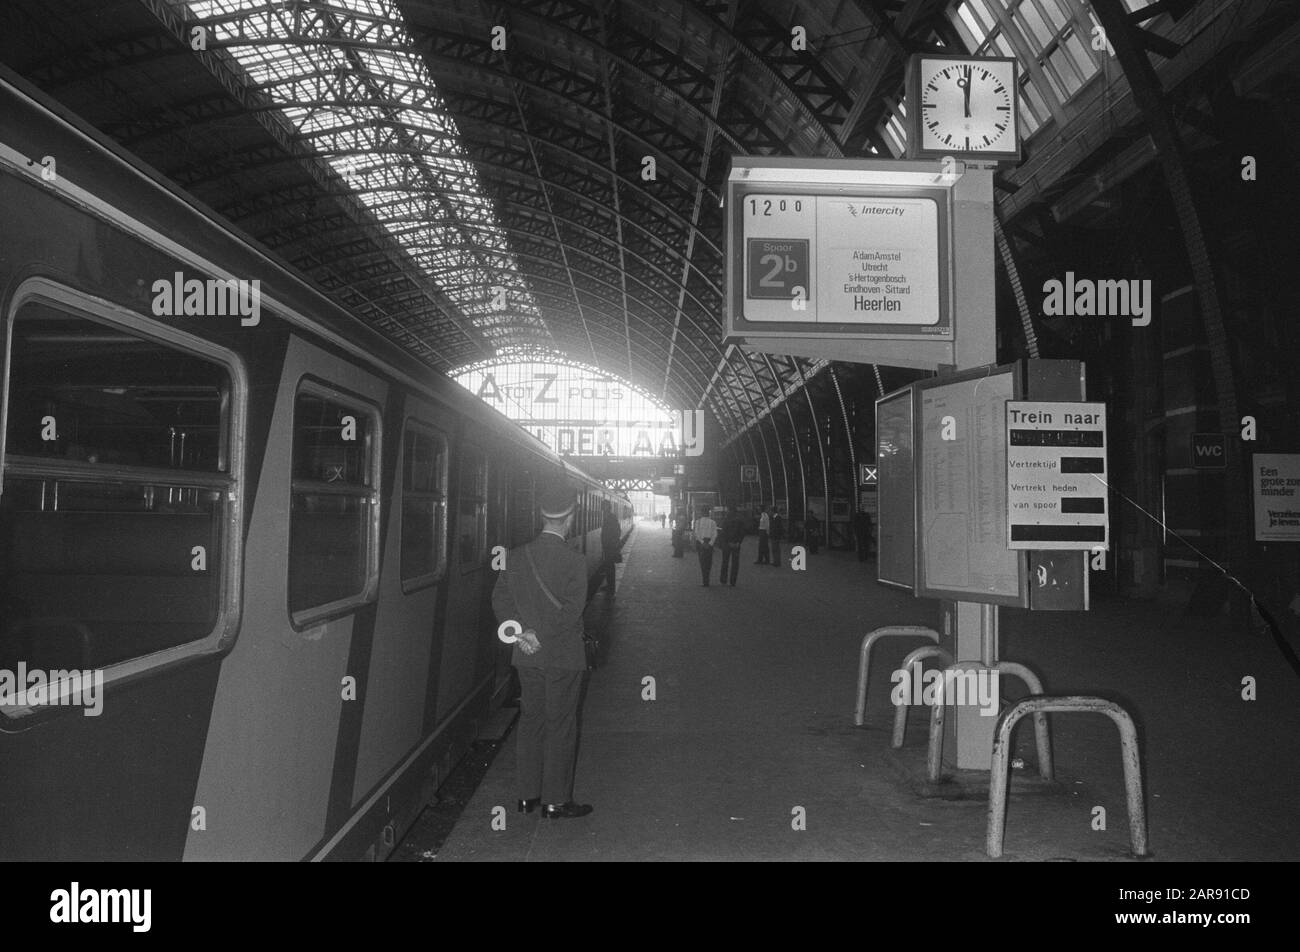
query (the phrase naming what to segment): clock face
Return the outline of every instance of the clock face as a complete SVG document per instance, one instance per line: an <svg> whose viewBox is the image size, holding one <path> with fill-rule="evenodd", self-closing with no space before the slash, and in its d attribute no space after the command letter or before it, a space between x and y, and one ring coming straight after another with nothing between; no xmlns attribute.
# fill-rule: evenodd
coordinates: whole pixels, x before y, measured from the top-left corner
<svg viewBox="0 0 1300 952"><path fill-rule="evenodd" d="M922 60L919 81L921 148L928 150L949 150L955 153L1014 153L1018 148L1014 93L1014 63L973 58L965 60Z"/></svg>

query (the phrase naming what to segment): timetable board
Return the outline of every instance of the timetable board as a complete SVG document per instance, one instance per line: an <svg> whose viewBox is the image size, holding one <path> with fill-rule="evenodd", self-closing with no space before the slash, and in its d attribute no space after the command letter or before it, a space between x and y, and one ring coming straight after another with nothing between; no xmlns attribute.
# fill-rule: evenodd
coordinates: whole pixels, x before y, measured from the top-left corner
<svg viewBox="0 0 1300 952"><path fill-rule="evenodd" d="M1029 605L1024 555L1007 547L1007 474L1006 402L1020 397L1021 387L1015 364L947 375L914 384L917 440L917 596L1025 606Z"/></svg>

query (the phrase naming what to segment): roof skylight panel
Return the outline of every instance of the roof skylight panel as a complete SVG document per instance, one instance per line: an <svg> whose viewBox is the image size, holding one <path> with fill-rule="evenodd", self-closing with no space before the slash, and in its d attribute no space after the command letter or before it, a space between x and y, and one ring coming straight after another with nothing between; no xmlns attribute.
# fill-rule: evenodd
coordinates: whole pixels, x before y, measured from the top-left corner
<svg viewBox="0 0 1300 952"><path fill-rule="evenodd" d="M510 287L514 316L537 330L545 330L487 197L481 193L476 172L460 145L458 130L413 44L394 0L336 0L304 7L299 15L261 0L189 0L190 16L207 21L216 39L226 42L256 87L269 97L299 136L312 141L319 154L351 185L358 199L437 282L448 284L448 297L465 307L484 293L474 282ZM407 226L422 217L439 219L439 224L413 230ZM295 27L304 31L300 38L289 35Z"/></svg>

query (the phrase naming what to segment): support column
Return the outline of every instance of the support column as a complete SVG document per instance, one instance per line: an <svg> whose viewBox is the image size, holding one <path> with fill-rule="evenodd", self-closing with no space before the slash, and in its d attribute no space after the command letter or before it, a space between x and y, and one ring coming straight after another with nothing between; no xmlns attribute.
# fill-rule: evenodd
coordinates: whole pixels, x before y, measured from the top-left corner
<svg viewBox="0 0 1300 952"><path fill-rule="evenodd" d="M953 188L953 297L957 371L996 363L993 170L969 166ZM998 606L956 601L952 613L954 662L972 662L991 669L998 662ZM977 705L956 705L954 716L945 719L953 731L944 750L955 750L957 769L990 770L996 717L982 716Z"/></svg>

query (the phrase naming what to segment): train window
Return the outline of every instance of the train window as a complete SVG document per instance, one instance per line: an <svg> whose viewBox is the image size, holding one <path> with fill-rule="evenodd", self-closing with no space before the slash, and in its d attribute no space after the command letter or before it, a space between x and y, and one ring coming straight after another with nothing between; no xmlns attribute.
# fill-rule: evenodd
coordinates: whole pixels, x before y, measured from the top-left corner
<svg viewBox="0 0 1300 952"><path fill-rule="evenodd" d="M539 530L536 524L536 504L534 480L528 471L514 473L511 480L509 543L510 547L517 546L534 538Z"/></svg>
<svg viewBox="0 0 1300 952"><path fill-rule="evenodd" d="M401 578L404 591L410 591L436 581L444 575L446 564L446 511L447 443L445 437L428 427L409 421L404 433L403 468L402 475L403 485L401 519Z"/></svg>
<svg viewBox="0 0 1300 952"><path fill-rule="evenodd" d="M238 554L231 440L235 403L233 357L173 329L155 330L147 320L52 286L18 305L11 325L2 495L0 499L0 666L10 669L21 660L32 668L99 668L153 655L141 667L170 659L156 654L220 636L237 615L237 582L232 563Z"/></svg>
<svg viewBox="0 0 1300 952"><path fill-rule="evenodd" d="M462 450L460 463L458 535L459 539L459 561L463 567L480 564L484 559L486 548L487 515L486 511L488 478L486 457L482 451L466 445Z"/></svg>
<svg viewBox="0 0 1300 952"><path fill-rule="evenodd" d="M358 401L305 380L295 399L293 426L292 485L289 534L289 607L298 626L365 601L372 596L378 519L377 476L376 472L378 427L376 412Z"/></svg>

